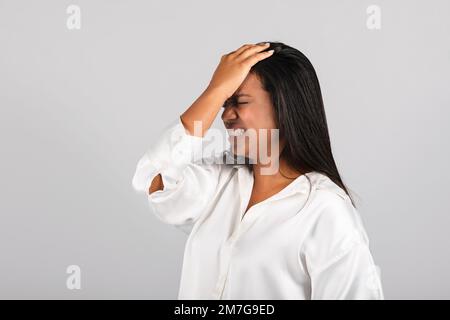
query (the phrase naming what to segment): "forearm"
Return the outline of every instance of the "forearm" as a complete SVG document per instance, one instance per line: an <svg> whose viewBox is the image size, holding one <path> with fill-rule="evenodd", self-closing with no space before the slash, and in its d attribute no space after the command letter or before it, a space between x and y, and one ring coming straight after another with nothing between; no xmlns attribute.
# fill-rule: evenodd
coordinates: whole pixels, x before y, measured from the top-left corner
<svg viewBox="0 0 450 320"><path fill-rule="evenodd" d="M210 128L220 109L223 105L226 99L225 95L218 89L212 89L208 87L180 117L185 129L188 130L190 135L196 135L200 134L202 138L209 128ZM158 174L152 181L151 185L148 191L149 195L156 191L165 189L164 188L163 180L161 174ZM195 121L200 121L202 125L199 132L195 132L194 127Z"/></svg>
<svg viewBox="0 0 450 320"><path fill-rule="evenodd" d="M215 119L219 111L227 98L225 94L218 89L213 89L207 88L194 102L180 117L183 124L186 130L188 130L191 135L199 136L203 137L211 126ZM199 132L195 132L194 128L195 121L200 121L201 125Z"/></svg>

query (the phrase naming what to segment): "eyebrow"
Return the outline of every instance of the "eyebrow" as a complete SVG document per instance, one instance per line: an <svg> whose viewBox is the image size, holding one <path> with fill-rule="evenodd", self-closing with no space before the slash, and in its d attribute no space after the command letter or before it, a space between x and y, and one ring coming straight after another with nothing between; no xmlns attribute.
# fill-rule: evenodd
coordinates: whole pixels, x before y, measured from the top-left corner
<svg viewBox="0 0 450 320"><path fill-rule="evenodd" d="M251 97L251 95L243 93L238 94L234 95L234 97L246 96Z"/></svg>
<svg viewBox="0 0 450 320"><path fill-rule="evenodd" d="M234 94L225 101L222 107L224 107L231 101L240 97L246 96L248 97L252 97L251 95L244 93L237 93L239 94Z"/></svg>

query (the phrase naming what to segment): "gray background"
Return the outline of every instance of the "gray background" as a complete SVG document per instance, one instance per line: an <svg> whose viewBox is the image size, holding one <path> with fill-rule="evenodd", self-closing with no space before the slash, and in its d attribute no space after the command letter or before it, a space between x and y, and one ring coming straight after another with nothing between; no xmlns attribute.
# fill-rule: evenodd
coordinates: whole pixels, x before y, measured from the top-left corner
<svg viewBox="0 0 450 320"><path fill-rule="evenodd" d="M373 256L380 267L386 299L450 298L450 235L449 172L446 167L450 161L448 137L450 64L449 20L450 2L440 1L154 1L72 0L36 1L0 0L0 137L1 141L0 218L0 298L76 299L81 298L176 298L186 235L173 227L162 224L149 210L145 198L134 193L130 182L138 159L166 125L185 110L206 87L221 55L244 44L268 40L284 42L304 52L316 68L322 88L335 157L344 180L356 194L360 212L370 237ZM66 285L66 267L73 264L81 266L82 290L67 290ZM366 9L371 3L381 6L381 30L368 30ZM81 30L68 30L66 9L71 3L81 7Z"/></svg>

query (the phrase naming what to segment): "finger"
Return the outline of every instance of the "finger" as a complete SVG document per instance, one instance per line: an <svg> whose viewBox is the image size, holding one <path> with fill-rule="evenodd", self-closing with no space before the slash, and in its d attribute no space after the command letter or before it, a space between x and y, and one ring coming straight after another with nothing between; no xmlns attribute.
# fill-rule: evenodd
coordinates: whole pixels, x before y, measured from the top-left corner
<svg viewBox="0 0 450 320"><path fill-rule="evenodd" d="M253 44L245 44L243 45L232 53L236 53L234 54L238 55L248 48L251 48L249 47L253 46Z"/></svg>
<svg viewBox="0 0 450 320"><path fill-rule="evenodd" d="M247 49L252 48L250 47L260 46L260 45L264 46L266 44L263 42L259 42L261 43L253 44L245 44L241 46L241 47L236 50L229 53L228 54L228 55L235 54L233 55L238 56Z"/></svg>
<svg viewBox="0 0 450 320"><path fill-rule="evenodd" d="M251 56L244 60L244 62L249 64L249 67L251 67L256 64L256 63L269 57L273 54L274 50L272 48L272 50L261 52L255 54Z"/></svg>
<svg viewBox="0 0 450 320"><path fill-rule="evenodd" d="M265 43L261 44L257 44L252 46L245 49L239 54L239 58L244 60L249 57L255 54L268 48L270 44L271 43Z"/></svg>
<svg viewBox="0 0 450 320"><path fill-rule="evenodd" d="M224 55L227 56L234 55L236 56L242 52L242 51L251 46L253 45L251 44L245 44L243 45L237 49L226 54Z"/></svg>

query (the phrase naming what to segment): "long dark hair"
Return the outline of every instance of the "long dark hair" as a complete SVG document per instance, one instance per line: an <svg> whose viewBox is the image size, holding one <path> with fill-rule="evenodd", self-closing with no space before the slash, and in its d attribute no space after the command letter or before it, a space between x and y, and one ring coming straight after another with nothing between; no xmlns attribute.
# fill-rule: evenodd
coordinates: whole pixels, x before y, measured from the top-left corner
<svg viewBox="0 0 450 320"><path fill-rule="evenodd" d="M290 167L304 173L312 171L317 171L327 176L336 184L345 191L354 206L355 204L340 176L332 153L328 129L322 96L318 79L312 64L306 56L298 50L280 42L270 42L270 47L265 50L275 50L271 56L256 63L250 71L258 77L266 91L270 94L276 115L276 122L280 138L284 138L286 143L280 155Z"/></svg>

